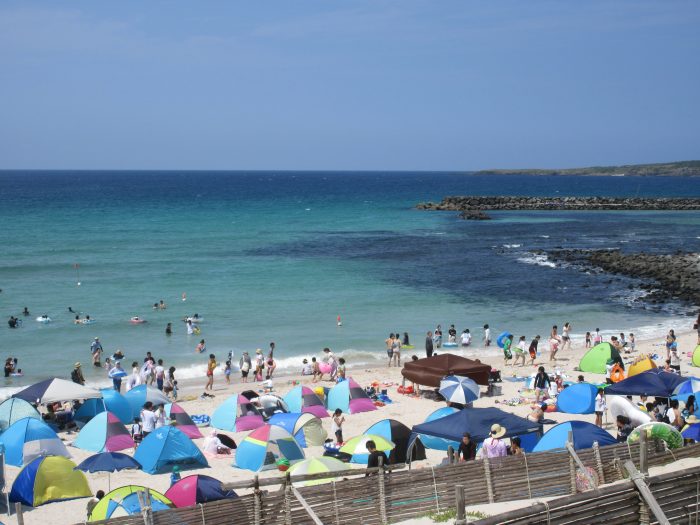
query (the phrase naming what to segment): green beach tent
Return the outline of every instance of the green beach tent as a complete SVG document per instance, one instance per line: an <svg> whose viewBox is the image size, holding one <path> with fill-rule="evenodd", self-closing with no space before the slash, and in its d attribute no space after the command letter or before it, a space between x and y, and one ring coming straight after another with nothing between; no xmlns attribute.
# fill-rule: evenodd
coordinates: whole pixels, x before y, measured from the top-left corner
<svg viewBox="0 0 700 525"><path fill-rule="evenodd" d="M700 345L697 345L692 354L692 365L696 367L700 367Z"/></svg>
<svg viewBox="0 0 700 525"><path fill-rule="evenodd" d="M603 342L592 347L582 358L579 364L579 370L585 372L603 374L606 372L606 365L608 360L612 359L615 363L619 363L624 370L624 364L619 353L611 343Z"/></svg>

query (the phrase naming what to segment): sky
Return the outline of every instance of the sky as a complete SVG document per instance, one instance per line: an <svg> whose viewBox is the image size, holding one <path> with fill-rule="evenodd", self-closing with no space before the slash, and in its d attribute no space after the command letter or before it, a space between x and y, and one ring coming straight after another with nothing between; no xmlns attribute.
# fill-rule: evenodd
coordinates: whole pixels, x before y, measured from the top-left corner
<svg viewBox="0 0 700 525"><path fill-rule="evenodd" d="M0 169L353 170L473 170L495 168L571 167L700 159L700 1L566 1L370 0L168 1L70 2L4 0L0 5Z"/></svg>

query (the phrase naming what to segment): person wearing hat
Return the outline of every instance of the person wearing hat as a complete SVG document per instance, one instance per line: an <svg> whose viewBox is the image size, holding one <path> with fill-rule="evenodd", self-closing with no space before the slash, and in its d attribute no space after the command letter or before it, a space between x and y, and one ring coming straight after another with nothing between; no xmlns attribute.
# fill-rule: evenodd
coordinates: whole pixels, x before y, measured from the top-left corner
<svg viewBox="0 0 700 525"><path fill-rule="evenodd" d="M101 367L101 356L103 349L98 337L95 337L91 345L92 362L95 367Z"/></svg>
<svg viewBox="0 0 700 525"><path fill-rule="evenodd" d="M255 366L255 381L262 381L262 372L264 368L264 358L262 352L260 348L256 349Z"/></svg>
<svg viewBox="0 0 700 525"><path fill-rule="evenodd" d="M172 472L170 478L170 485L171 487L181 479L180 470L180 469L178 465L174 465L172 469Z"/></svg>
<svg viewBox="0 0 700 525"><path fill-rule="evenodd" d="M71 378L73 382L81 385L85 385L85 380L82 371L80 362L76 362L73 370L71 373Z"/></svg>
<svg viewBox="0 0 700 525"><path fill-rule="evenodd" d="M506 429L497 423L491 426L490 436L484 440L482 448L484 456L490 458L507 456L507 448L505 442L501 439L506 433Z"/></svg>

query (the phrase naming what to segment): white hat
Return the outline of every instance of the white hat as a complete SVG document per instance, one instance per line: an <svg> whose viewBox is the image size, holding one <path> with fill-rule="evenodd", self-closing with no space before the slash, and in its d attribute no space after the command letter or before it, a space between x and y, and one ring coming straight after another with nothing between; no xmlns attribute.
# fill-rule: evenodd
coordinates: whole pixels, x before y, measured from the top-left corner
<svg viewBox="0 0 700 525"><path fill-rule="evenodd" d="M498 424L493 424L491 427L491 436L495 438L499 438L504 436L506 432L506 429Z"/></svg>

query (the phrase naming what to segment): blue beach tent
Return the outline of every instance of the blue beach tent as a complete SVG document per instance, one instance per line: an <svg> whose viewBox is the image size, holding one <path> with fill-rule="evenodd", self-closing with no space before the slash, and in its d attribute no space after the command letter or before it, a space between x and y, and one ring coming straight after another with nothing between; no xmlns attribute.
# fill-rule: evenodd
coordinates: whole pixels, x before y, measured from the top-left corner
<svg viewBox="0 0 700 525"><path fill-rule="evenodd" d="M182 470L209 467L208 462L202 453L192 440L176 427L165 426L155 430L144 439L134 455L134 459L142 465L142 470L150 474L158 474L168 472L176 465Z"/></svg>
<svg viewBox="0 0 700 525"><path fill-rule="evenodd" d="M597 387L588 383L577 383L564 388L557 398L557 409L562 412L572 414L590 414L594 413L595 405L595 399L598 391Z"/></svg>
<svg viewBox="0 0 700 525"><path fill-rule="evenodd" d="M618 441L608 432L590 423L581 421L569 421L557 425L548 430L533 449L533 452L540 452L553 449L564 448L568 440L569 432L572 432L573 444L575 450L592 448L594 442L598 442L599 446L614 444Z"/></svg>
<svg viewBox="0 0 700 525"><path fill-rule="evenodd" d="M505 436L509 437L540 432L541 428L539 424L493 407L479 408L464 409L440 419L414 426L412 429L414 433L437 437L459 442L465 432L469 432L473 441L480 442L489 436L492 424L498 424L507 430Z"/></svg>
<svg viewBox="0 0 700 525"><path fill-rule="evenodd" d="M670 397L676 388L688 379L673 373L666 372L660 369L651 369L623 380L605 388L606 395L640 395L660 397Z"/></svg>
<svg viewBox="0 0 700 525"><path fill-rule="evenodd" d="M269 424L280 426L292 434L300 446L304 448L311 446L322 446L327 438L327 433L323 428L321 420L312 414L308 413L283 413L279 414L274 414L269 420Z"/></svg>
<svg viewBox="0 0 700 525"><path fill-rule="evenodd" d="M404 463L426 459L425 446L420 439L416 439L417 435L413 434L410 428L397 420L391 419L382 419L365 430L364 434L376 435L394 443L395 447L389 451L384 452L390 464L395 464ZM353 454L350 462L367 465L369 454ZM408 456L409 449L411 452L410 460Z"/></svg>
<svg viewBox="0 0 700 525"><path fill-rule="evenodd" d="M118 392L111 388L109 389L101 389L102 399L88 399L75 413L74 420L81 423L87 423L95 416L100 413L107 411L111 412L118 417L121 422L125 425L131 423L133 419L132 408L127 399Z"/></svg>
<svg viewBox="0 0 700 525"><path fill-rule="evenodd" d="M70 460L60 456L48 456L46 457L37 457L20 471L13 484L8 498L13 502L19 502L32 507L36 507L48 503L86 497L90 497L92 493L85 476L81 471L75 469L75 464Z"/></svg>
<svg viewBox="0 0 700 525"><path fill-rule="evenodd" d="M439 450L447 451L449 446L452 446L456 451L459 446L459 441L450 440L438 437L421 434L419 434L418 437L425 448ZM428 423L452 414L458 412L458 409L451 407L444 407L434 411L426 417L424 423Z"/></svg>
<svg viewBox="0 0 700 525"><path fill-rule="evenodd" d="M8 428L15 422L27 417L39 420L41 420L41 417L38 411L28 402L22 399L16 398L9 398L0 404L0 432L4 432Z"/></svg>
<svg viewBox="0 0 700 525"><path fill-rule="evenodd" d="M132 415L132 419L139 416L144 404L148 401L152 402L156 406L160 404L164 405L170 403L170 400L158 389L145 385L140 385L133 388L123 396L131 407Z"/></svg>
<svg viewBox="0 0 700 525"><path fill-rule="evenodd" d="M43 421L32 418L24 418L12 424L0 437L0 444L5 448L5 460L7 464L20 467L38 457L49 455L71 457L65 446L54 431Z"/></svg>

